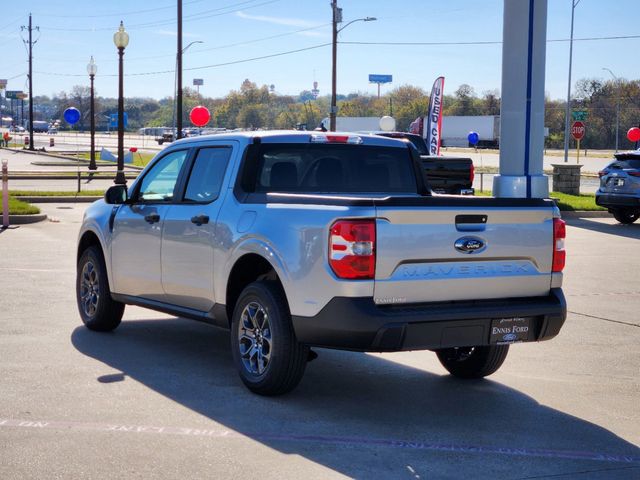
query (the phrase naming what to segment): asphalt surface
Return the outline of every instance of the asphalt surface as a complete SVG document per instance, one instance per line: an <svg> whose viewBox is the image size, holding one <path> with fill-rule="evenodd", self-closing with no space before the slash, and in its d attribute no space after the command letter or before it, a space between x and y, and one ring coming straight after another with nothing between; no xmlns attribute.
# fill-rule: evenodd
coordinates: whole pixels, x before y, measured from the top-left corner
<svg viewBox="0 0 640 480"><path fill-rule="evenodd" d="M546 343L514 345L503 367L488 380L462 381L449 377L431 352L367 354L319 350L299 387L287 396L266 399L247 392L231 364L228 333L209 326L132 307L126 309L123 324L112 334L93 333L81 326L74 298L75 241L84 206L48 204L40 206L55 220L0 232L0 479L153 478L281 478L518 479L640 479L640 348L640 286L638 281L640 225L622 226L609 219L572 220L568 229L565 289L571 313L559 337Z"/></svg>

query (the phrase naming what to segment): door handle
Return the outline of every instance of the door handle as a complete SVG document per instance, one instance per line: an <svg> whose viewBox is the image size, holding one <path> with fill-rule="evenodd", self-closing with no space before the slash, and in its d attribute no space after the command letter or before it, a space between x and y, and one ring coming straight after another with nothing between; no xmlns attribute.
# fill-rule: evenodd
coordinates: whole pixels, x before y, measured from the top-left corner
<svg viewBox="0 0 640 480"><path fill-rule="evenodd" d="M199 226L203 224L208 224L209 220L209 216L203 214L201 215L194 216L191 218L191 222Z"/></svg>
<svg viewBox="0 0 640 480"><path fill-rule="evenodd" d="M156 223L160 221L160 215L156 213L152 213L152 214L145 215L144 220L151 224Z"/></svg>

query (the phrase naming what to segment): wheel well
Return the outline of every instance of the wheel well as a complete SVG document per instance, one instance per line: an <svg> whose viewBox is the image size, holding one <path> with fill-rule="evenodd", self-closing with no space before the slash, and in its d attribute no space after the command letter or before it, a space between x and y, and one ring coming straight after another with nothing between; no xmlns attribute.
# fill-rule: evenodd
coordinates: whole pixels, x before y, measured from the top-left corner
<svg viewBox="0 0 640 480"><path fill-rule="evenodd" d="M86 231L83 235L78 245L76 263L77 264L81 256L85 250L91 246L96 246L101 249L102 248L99 240L96 234L90 231Z"/></svg>
<svg viewBox="0 0 640 480"><path fill-rule="evenodd" d="M282 284L276 272L271 264L261 256L257 254L246 254L237 260L230 273L227 285L226 294L226 311L229 324L231 323L234 309L241 292L252 282L265 279L276 281L282 289Z"/></svg>

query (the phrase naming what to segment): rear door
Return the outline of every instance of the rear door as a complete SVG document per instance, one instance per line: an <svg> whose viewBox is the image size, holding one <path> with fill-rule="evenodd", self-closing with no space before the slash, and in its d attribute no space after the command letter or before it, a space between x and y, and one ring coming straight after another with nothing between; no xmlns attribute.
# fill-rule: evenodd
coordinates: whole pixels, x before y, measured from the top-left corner
<svg viewBox="0 0 640 480"><path fill-rule="evenodd" d="M537 296L547 295L550 289L553 248L553 212L551 203L535 200L541 206L521 207L509 207L491 206L510 200L473 198L456 204L454 199L448 207L442 198L421 199L425 206L382 206L377 207L376 266L374 301L379 304L412 303Z"/></svg>

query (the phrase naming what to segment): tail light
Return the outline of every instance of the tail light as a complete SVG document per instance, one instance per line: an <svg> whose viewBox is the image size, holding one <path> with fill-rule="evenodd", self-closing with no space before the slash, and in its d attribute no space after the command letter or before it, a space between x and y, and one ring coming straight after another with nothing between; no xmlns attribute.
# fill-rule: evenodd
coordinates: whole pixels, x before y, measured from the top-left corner
<svg viewBox="0 0 640 480"><path fill-rule="evenodd" d="M603 170L598 172L598 177L601 178L605 175L607 174L607 172Z"/></svg>
<svg viewBox="0 0 640 480"><path fill-rule="evenodd" d="M373 279L375 275L375 250L376 236L375 220L338 220L330 227L329 248L329 261L331 268L337 277L345 279Z"/></svg>
<svg viewBox="0 0 640 480"><path fill-rule="evenodd" d="M553 218L553 242L554 246L552 272L562 272L565 266L566 258L565 244L566 232L566 225L564 221L558 218Z"/></svg>
<svg viewBox="0 0 640 480"><path fill-rule="evenodd" d="M627 174L634 177L640 177L640 171L636 171L630 172L628 170Z"/></svg>
<svg viewBox="0 0 640 480"><path fill-rule="evenodd" d="M361 137L354 135L327 134L322 135L318 134L312 134L309 140L313 143L332 143L355 144L360 144L364 142Z"/></svg>
<svg viewBox="0 0 640 480"><path fill-rule="evenodd" d="M471 163L470 172L470 184L472 187L475 176L475 168L473 162Z"/></svg>

